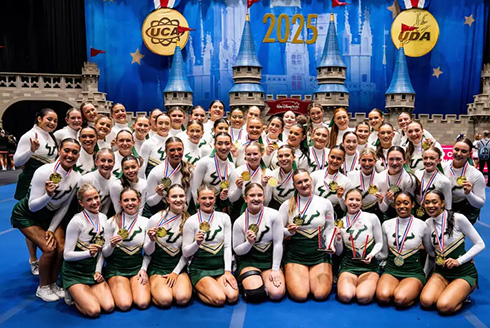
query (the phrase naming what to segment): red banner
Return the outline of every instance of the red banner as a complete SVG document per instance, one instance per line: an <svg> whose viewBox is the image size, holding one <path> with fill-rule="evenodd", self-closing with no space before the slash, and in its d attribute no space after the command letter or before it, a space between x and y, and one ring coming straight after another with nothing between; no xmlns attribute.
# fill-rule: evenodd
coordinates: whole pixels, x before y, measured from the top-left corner
<svg viewBox="0 0 490 328"><path fill-rule="evenodd" d="M300 114L307 115L307 109L309 105L312 101L304 101L299 99L289 98L284 98L277 100L267 100L266 102L270 108L268 114L269 115L273 115L282 114L288 111L292 111L296 114Z"/></svg>

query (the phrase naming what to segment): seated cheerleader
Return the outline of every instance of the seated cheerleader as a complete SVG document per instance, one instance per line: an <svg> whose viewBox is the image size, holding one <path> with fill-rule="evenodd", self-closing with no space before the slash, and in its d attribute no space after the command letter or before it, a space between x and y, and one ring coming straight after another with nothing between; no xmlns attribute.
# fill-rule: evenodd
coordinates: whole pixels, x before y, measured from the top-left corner
<svg viewBox="0 0 490 328"><path fill-rule="evenodd" d="M233 228L233 247L237 256L239 279L243 288L243 296L247 302L257 303L269 298L275 301L280 300L285 294L285 279L280 267L283 251L283 226L278 211L264 206L264 188L259 184L250 182L245 189L245 201L248 209L235 221Z"/></svg>
<svg viewBox="0 0 490 328"><path fill-rule="evenodd" d="M77 192L78 203L82 206L83 210L72 218L68 224L65 239L64 260L62 268L62 280L64 289L68 291L78 310L84 315L90 317L98 317L101 311L110 312L114 311L114 301L109 286L101 274L104 260L101 249L104 244L104 227L107 219L105 215L99 212L100 202L99 195L95 187L89 184L83 184Z"/></svg>
<svg viewBox="0 0 490 328"><path fill-rule="evenodd" d="M104 228L104 233L105 243L103 247L103 254L106 259L106 265L103 271L103 274L109 284L115 303L116 307L122 311L128 311L134 303L138 308L143 309L147 308L150 303L150 286L144 263L142 250L144 242L148 220L138 214L138 210L141 199L140 193L136 190L130 187L126 187L120 194L119 204L122 212L119 212L107 221Z"/></svg>
<svg viewBox="0 0 490 328"><path fill-rule="evenodd" d="M148 269L148 273L150 281L152 301L156 306L163 307L169 307L174 299L177 305L186 305L189 301L192 295L192 285L189 276L184 270L187 262L181 251L183 226L189 215L185 212L186 198L185 190L181 184L174 184L169 188L166 199L169 206L168 210L162 210L151 217L148 222L147 231L144 247L145 254L151 256L151 260Z"/></svg>
<svg viewBox="0 0 490 328"><path fill-rule="evenodd" d="M298 169L293 175L293 182L296 189L295 195L281 205L279 211L283 224L285 237L291 237L287 244L284 254L284 264L287 291L292 299L299 302L305 302L310 292L315 300L325 300L330 293L332 285L332 267L330 257L324 252L318 251L318 239L319 227L325 228L326 231L333 230L334 212L331 202L313 194L312 178L305 169Z"/></svg>
<svg viewBox="0 0 490 328"><path fill-rule="evenodd" d="M415 205L414 199L412 195L405 192L400 192L395 197L395 207L398 217L385 221L382 225L384 237L387 244L384 246L389 249L384 272L380 278L376 290L376 296L380 304L387 305L393 300L396 307L405 308L412 306L415 302L421 291L426 281L426 277L421 263L420 254L422 245L430 257L434 258L434 253L430 239L430 230L427 224L423 221L412 216L411 212Z"/></svg>
<svg viewBox="0 0 490 328"><path fill-rule="evenodd" d="M476 230L464 215L445 210L445 204L444 194L438 190L432 190L425 196L424 205L426 211L430 217L426 222L429 227L432 242L436 255L436 263L435 270L422 291L420 298L421 306L428 309L435 305L439 313L446 315L454 313L461 309L463 302L473 291L477 285L478 275L473 259L485 248L485 244ZM466 235L473 245L467 252L465 249L465 239Z"/></svg>
<svg viewBox="0 0 490 328"><path fill-rule="evenodd" d="M231 238L232 230L230 218L226 213L213 211L216 199L214 189L203 184L198 190L197 197L199 208L198 212L187 220L184 226L182 251L184 256L192 259L188 272L192 283L197 292L199 297L204 303L214 306L222 306L225 302L236 303L239 295L237 281L231 272L232 264L232 249Z"/></svg>
<svg viewBox="0 0 490 328"><path fill-rule="evenodd" d="M335 249L338 256L343 253L341 264L340 273L337 284L337 293L340 301L346 303L351 302L355 297L360 304L366 304L371 302L374 296L376 290L376 286L379 278L377 261L375 257L383 248L383 236L379 219L375 214L365 212L361 210L362 202L362 193L356 188L348 190L345 196L345 202L347 209L347 214L342 220L340 231L341 239L336 238L336 245Z"/></svg>

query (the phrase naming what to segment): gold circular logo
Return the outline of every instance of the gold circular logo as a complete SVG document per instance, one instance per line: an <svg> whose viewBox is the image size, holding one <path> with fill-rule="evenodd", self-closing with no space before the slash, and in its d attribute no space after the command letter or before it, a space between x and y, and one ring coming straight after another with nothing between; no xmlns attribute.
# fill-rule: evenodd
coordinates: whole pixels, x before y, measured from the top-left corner
<svg viewBox="0 0 490 328"><path fill-rule="evenodd" d="M168 8L160 8L150 13L145 20L142 27L142 38L147 48L151 51L156 54L167 56L173 55L174 53L177 41L180 39L180 47L184 48L188 40L189 35L188 31L179 33L178 27L188 27L188 23L184 16L176 10Z"/></svg>
<svg viewBox="0 0 490 328"><path fill-rule="evenodd" d="M422 9L410 9L401 12L395 19L391 28L391 34L392 40L397 49L399 48L402 42L403 44L406 55L412 57L420 57L430 52L436 44L439 36L439 27L437 22L433 15L427 11Z"/></svg>

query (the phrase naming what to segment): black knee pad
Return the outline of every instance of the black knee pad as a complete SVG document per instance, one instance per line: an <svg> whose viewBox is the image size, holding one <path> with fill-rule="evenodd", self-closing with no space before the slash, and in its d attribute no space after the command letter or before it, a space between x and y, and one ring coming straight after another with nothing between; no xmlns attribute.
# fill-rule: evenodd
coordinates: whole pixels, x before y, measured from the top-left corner
<svg viewBox="0 0 490 328"><path fill-rule="evenodd" d="M242 295L244 299L246 302L255 303L259 303L267 299L268 295L266 290L264 284L261 286L255 289L247 289L243 288L243 280L251 276L256 275L262 278L261 276L261 272L257 270L250 270L239 276L239 282L242 286Z"/></svg>

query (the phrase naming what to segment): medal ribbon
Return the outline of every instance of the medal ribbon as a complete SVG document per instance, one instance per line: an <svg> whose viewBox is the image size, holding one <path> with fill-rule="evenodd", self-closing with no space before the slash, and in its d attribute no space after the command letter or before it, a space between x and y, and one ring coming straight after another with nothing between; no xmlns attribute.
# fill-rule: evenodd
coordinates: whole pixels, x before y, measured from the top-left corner
<svg viewBox="0 0 490 328"><path fill-rule="evenodd" d="M297 197L298 210L300 213L300 217L303 218L306 216L307 209L308 209L312 201L313 197L313 195L309 197L309 198L303 210L301 210L300 201L300 197L298 194Z"/></svg>
<svg viewBox="0 0 490 328"><path fill-rule="evenodd" d="M58 159L54 167L54 168L53 172L56 173L57 173L57 171L61 164L60 161L60 159ZM71 172L73 168L70 168L70 169L65 176L65 178L68 177Z"/></svg>
<svg viewBox="0 0 490 328"><path fill-rule="evenodd" d="M163 217L163 214L162 217L158 223L157 226L157 228L173 221L180 217L182 215L176 215L172 217L167 220L165 220L167 217L169 213L168 210Z"/></svg>
<svg viewBox="0 0 490 328"><path fill-rule="evenodd" d="M435 223L432 224L434 224L434 228L435 234L437 238L437 241L441 254L442 255L444 251L444 246L445 242L444 237L444 233L446 226L447 219L446 221L447 216L447 212L445 210L442 215L441 229L441 233L439 235L436 228Z"/></svg>
<svg viewBox="0 0 490 328"><path fill-rule="evenodd" d="M256 223L257 227L260 227L260 224L262 220L264 214L264 210L263 207L259 214ZM246 227L244 228L248 229L250 220L249 217L250 213L249 213L248 209L249 208L245 209Z"/></svg>
<svg viewBox="0 0 490 328"><path fill-rule="evenodd" d="M137 215L136 217L130 225L127 230L128 230L128 236L134 227L137 220ZM127 228L125 226L125 214L123 211L122 216L122 227L123 229Z"/></svg>
<svg viewBox="0 0 490 328"><path fill-rule="evenodd" d="M396 182L396 184L399 188L401 181L401 179L403 175L404 169L402 168L401 172ZM390 181L389 173L387 172L386 176L387 178L387 182L388 188L391 186Z"/></svg>
<svg viewBox="0 0 490 328"><path fill-rule="evenodd" d="M165 173L164 177L167 178L171 178L172 176L176 174L176 172L180 170L181 166L181 161L173 170L169 175L168 172L169 168L168 157L165 161Z"/></svg>
<svg viewBox="0 0 490 328"><path fill-rule="evenodd" d="M225 177L221 176L221 171L218 158L216 154L215 153L214 158L215 168L218 175L219 180L222 181L227 181L228 177L228 163L226 162L224 173L224 176Z"/></svg>
<svg viewBox="0 0 490 328"><path fill-rule="evenodd" d="M325 175L323 181L324 186L329 190L330 190L330 189L327 183L326 184L326 179L328 175L328 170L326 170ZM338 175L338 170L334 175L331 181L336 181L336 179Z"/></svg>
<svg viewBox="0 0 490 328"><path fill-rule="evenodd" d="M427 184L427 186L428 187L424 188L424 178L422 177L420 192L420 204L422 205L424 201L427 191L430 187L434 181L435 178L439 171L438 172L437 168L430 178ZM425 173L424 171L424 175L425 177Z"/></svg>
<svg viewBox="0 0 490 328"><path fill-rule="evenodd" d="M100 230L100 220L99 222L98 220L96 225L93 220L91 218L87 211L84 209L82 212L87 221L89 222L94 229L96 234L98 234Z"/></svg>
<svg viewBox="0 0 490 328"><path fill-rule="evenodd" d="M251 176L250 179L251 180L256 176L261 168L259 164L256 169L252 172L252 171L248 163L246 164L247 168L247 169Z"/></svg>
<svg viewBox="0 0 490 328"><path fill-rule="evenodd" d="M202 223L203 222L202 218L202 214L200 209L199 209L197 214L198 216L199 223ZM212 213L206 222L209 223L213 220L215 213L214 209Z"/></svg>
<svg viewBox="0 0 490 328"><path fill-rule="evenodd" d="M247 141L242 145L244 146L248 145L252 140L250 140L249 136L247 133L246 139Z"/></svg>
<svg viewBox="0 0 490 328"><path fill-rule="evenodd" d="M354 168L356 161L357 161L358 153L356 152L352 162L349 170L347 171L346 163L347 165L346 160L343 165L344 169L344 174L347 175L347 173L351 172Z"/></svg>
<svg viewBox="0 0 490 328"><path fill-rule="evenodd" d="M460 177L464 176L466 172L468 165L469 165L468 162L466 162L461 172ZM456 174L453 169L453 163L451 163L450 168L450 172L453 177L456 177Z"/></svg>
<svg viewBox="0 0 490 328"><path fill-rule="evenodd" d="M241 139L241 135L243 130L241 128L239 131L237 139L234 138L234 134L233 129L234 128L230 127L230 131L232 139L232 142L235 142L240 140Z"/></svg>
<svg viewBox="0 0 490 328"><path fill-rule="evenodd" d="M396 219L396 232L395 230L396 238L395 236L396 246L399 254L400 253L401 254L407 236L413 221L413 216L411 215L408 223L405 229L405 231L402 237L401 246L400 245L399 236L398 238L399 232L399 218Z"/></svg>
<svg viewBox="0 0 490 328"><path fill-rule="evenodd" d="M362 212L360 209L355 215L353 219L351 220L353 221L350 221L348 213L346 216L347 226L346 230L347 229L348 229L354 225L354 224L357 220L361 214Z"/></svg>
<svg viewBox="0 0 490 328"><path fill-rule="evenodd" d="M322 160L321 162L319 161L316 153L315 148L312 148L312 154L313 152L314 159L316 163L317 169L321 170L324 169L325 161L325 151L323 148L322 155Z"/></svg>
<svg viewBox="0 0 490 328"><path fill-rule="evenodd" d="M364 193L365 190L365 187L363 173L364 172L360 171L360 183L361 189ZM375 175L375 171L373 168L371 175L369 179L369 186L373 185L374 175Z"/></svg>
<svg viewBox="0 0 490 328"><path fill-rule="evenodd" d="M281 185L282 185L286 183L292 178L293 171L292 169L283 181L278 184ZM283 168L280 168L280 174L282 173L283 176L287 174L281 169Z"/></svg>

